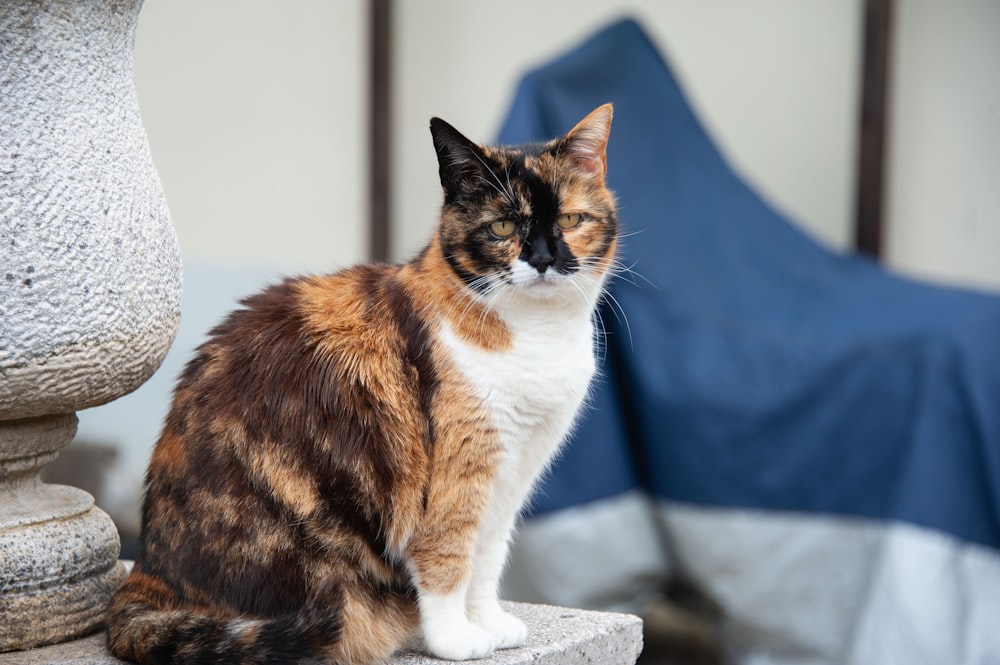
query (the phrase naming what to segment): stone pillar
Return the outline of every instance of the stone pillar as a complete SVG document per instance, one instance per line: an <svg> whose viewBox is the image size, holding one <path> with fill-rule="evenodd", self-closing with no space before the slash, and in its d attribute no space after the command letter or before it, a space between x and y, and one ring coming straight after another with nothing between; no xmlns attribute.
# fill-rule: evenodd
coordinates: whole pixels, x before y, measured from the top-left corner
<svg viewBox="0 0 1000 665"><path fill-rule="evenodd" d="M0 652L66 640L99 628L107 601L125 574L117 559L120 545L113 523L81 489L42 483L37 474L72 439L76 428L76 411L110 401L137 388L158 368L176 332L180 313L181 273L178 247L140 118L133 80L132 47L140 0L0 0Z"/></svg>

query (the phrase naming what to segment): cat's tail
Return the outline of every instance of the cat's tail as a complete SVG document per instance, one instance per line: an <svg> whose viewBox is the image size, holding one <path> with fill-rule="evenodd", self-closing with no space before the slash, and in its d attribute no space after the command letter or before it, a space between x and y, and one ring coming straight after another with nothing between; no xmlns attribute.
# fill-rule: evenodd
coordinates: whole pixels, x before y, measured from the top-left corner
<svg viewBox="0 0 1000 665"><path fill-rule="evenodd" d="M340 641L342 633L342 603L336 601L341 589L332 588L322 595L327 603L310 602L299 612L278 618L253 618L226 616L180 603L175 593L163 581L134 570L112 600L107 616L109 650L117 657L145 665L163 664L282 665L312 658L322 658Z"/></svg>

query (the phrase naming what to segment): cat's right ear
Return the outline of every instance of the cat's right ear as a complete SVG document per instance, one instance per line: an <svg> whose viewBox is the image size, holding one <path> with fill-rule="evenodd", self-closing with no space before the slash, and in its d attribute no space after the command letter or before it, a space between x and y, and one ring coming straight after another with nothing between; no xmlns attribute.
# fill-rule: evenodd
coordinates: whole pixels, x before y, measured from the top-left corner
<svg viewBox="0 0 1000 665"><path fill-rule="evenodd" d="M570 158L575 165L585 171L603 180L607 170L607 162L606 153L614 107L609 103L598 107L576 125L562 140L560 152Z"/></svg>
<svg viewBox="0 0 1000 665"><path fill-rule="evenodd" d="M436 117L430 120L430 128L439 164L439 172L441 183L446 195L446 200L451 200L459 196L465 191L475 189L487 159L481 148L462 134L448 123Z"/></svg>

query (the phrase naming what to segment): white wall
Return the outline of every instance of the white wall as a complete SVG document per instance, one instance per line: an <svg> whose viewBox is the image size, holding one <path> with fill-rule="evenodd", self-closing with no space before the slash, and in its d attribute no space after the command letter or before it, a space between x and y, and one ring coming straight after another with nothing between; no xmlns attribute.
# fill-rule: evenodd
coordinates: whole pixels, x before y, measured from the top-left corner
<svg viewBox="0 0 1000 665"><path fill-rule="evenodd" d="M427 127L430 116L441 116L476 141L489 142L497 132L519 76L528 68L540 64L578 43L599 27L628 13L640 19L669 59L700 116L729 159L774 205L796 218L809 232L835 247L847 247L851 235L856 125L859 85L861 9L860 0L757 0L751 3L728 0L546 0L435 0L432 11L427 0L397 0L395 65L397 77L394 117L398 151L395 175L395 254L404 259L425 243L441 202L435 159Z"/></svg>
<svg viewBox="0 0 1000 665"><path fill-rule="evenodd" d="M367 248L365 131L367 58L365 2L247 0L147 0L142 11L136 38L136 80L143 118L185 258L282 266L291 269L330 270L362 259Z"/></svg>
<svg viewBox="0 0 1000 665"><path fill-rule="evenodd" d="M901 0L898 4L894 37L890 126L887 217L889 265L908 273L940 281L1000 291L1000 3L990 0Z"/></svg>

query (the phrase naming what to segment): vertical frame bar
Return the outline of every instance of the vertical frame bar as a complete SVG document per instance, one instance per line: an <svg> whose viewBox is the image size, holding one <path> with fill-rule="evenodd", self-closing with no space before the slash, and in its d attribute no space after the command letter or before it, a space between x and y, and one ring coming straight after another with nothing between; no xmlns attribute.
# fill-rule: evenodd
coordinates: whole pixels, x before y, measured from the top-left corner
<svg viewBox="0 0 1000 665"><path fill-rule="evenodd" d="M391 100L391 34L392 0L369 0L369 206L369 254L372 261L389 261L391 250Z"/></svg>
<svg viewBox="0 0 1000 665"><path fill-rule="evenodd" d="M886 168L885 159L885 148L887 132L887 97L892 10L892 0L865 0L864 6L862 91L858 159L858 176L856 193L855 248L878 259L882 257L884 233L883 206Z"/></svg>

